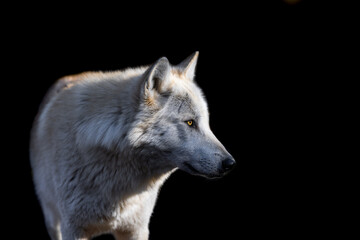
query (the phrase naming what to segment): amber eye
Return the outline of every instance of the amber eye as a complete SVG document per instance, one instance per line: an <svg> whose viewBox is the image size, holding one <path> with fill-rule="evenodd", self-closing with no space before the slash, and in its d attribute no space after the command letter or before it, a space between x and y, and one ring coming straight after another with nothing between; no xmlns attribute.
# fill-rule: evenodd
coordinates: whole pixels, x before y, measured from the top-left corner
<svg viewBox="0 0 360 240"><path fill-rule="evenodd" d="M194 120L189 120L187 121L186 121L189 126L192 126L194 122L192 121Z"/></svg>

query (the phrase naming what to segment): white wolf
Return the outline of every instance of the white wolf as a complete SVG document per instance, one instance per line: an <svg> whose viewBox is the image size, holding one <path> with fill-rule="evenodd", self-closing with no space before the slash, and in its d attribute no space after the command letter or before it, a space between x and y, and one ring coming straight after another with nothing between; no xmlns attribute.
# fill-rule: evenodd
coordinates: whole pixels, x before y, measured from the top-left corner
<svg viewBox="0 0 360 240"><path fill-rule="evenodd" d="M35 187L43 211L48 232L52 239L62 240L87 239L105 233L112 233L116 239L148 239L149 232L148 227L149 221L159 189L169 175L176 169L210 178L223 176L235 165L235 161L210 130L208 110L202 93L193 80L198 57L197 51L177 66L172 66L165 57L161 58L151 66L112 72L89 72L62 78L50 89L41 106L32 129L30 151Z"/></svg>

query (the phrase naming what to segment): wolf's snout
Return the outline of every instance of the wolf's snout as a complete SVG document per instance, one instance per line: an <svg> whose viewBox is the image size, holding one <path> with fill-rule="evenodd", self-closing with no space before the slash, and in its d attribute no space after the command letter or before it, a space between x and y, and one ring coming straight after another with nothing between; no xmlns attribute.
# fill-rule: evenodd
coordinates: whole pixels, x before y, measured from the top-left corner
<svg viewBox="0 0 360 240"><path fill-rule="evenodd" d="M231 158L226 158L226 159L222 161L222 168L223 172L228 172L234 168L236 164L235 160Z"/></svg>

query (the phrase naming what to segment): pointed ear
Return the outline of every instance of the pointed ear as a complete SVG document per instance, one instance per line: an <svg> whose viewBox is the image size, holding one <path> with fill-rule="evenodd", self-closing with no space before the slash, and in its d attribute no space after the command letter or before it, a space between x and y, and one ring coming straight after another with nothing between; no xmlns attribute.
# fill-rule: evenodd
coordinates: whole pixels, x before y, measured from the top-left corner
<svg viewBox="0 0 360 240"><path fill-rule="evenodd" d="M191 55L175 67L177 67L183 75L184 74L186 78L192 81L194 78L195 74L195 70L197 63L199 52L197 51Z"/></svg>
<svg viewBox="0 0 360 240"><path fill-rule="evenodd" d="M153 96L154 91L161 93L167 90L167 84L170 80L170 75L171 67L169 62L167 58L163 57L158 60L151 66L149 68L145 73L144 94L147 95Z"/></svg>

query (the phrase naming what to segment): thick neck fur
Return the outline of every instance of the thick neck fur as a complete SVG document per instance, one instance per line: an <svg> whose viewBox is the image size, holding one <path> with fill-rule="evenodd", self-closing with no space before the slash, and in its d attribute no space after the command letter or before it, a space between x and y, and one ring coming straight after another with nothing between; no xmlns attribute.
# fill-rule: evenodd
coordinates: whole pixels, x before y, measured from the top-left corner
<svg viewBox="0 0 360 240"><path fill-rule="evenodd" d="M82 156L87 158L83 163L87 162L85 166L81 166L70 175L67 182L66 187L72 188L72 191L66 191L70 194L64 197L72 204L76 205L80 207L85 206L81 201L84 194L88 195L93 197L86 199L93 199L93 206L96 206L96 209L85 209L86 212L92 211L92 216L98 219L110 220L118 207L126 205L127 199L146 192L157 195L159 189L170 174L175 169L171 166L158 166L156 156L151 157L140 154L134 154L132 150L125 152L117 153L101 147L88 149L88 154ZM73 178L77 178L77 182L82 182L81 186L72 184L71 182ZM76 219L81 219L83 215L78 215ZM85 218L83 221L88 222Z"/></svg>
<svg viewBox="0 0 360 240"><path fill-rule="evenodd" d="M84 193L102 196L102 200L98 204L99 210L104 209L98 213L106 212L110 214L115 205L134 195L139 194L145 191L153 191L157 192L159 188L174 169L174 166L168 164L163 154L159 151L146 144L134 144L133 139L136 134L127 132L130 129L139 129L139 140L146 129L141 127L134 127L144 124L137 119L143 119L138 115L145 112L138 109L144 106L137 97L129 96L130 100L126 102L126 106L122 101L117 100L119 94L127 94L132 87L138 89L143 80L139 77L135 77L131 80L118 82L111 79L101 85L97 81L86 83L88 89L87 92L93 92L93 95L80 95L79 101L87 104L82 106L79 110L77 139L82 141L77 141L77 149L81 154L82 158L76 172L69 173L68 178L69 183L68 186L74 188L73 193L79 190L79 197ZM101 112L92 111L92 101L96 101L97 106L104 104L101 108ZM78 182L82 182L83 186L73 186L71 182L73 178L78 178ZM103 87L103 91L99 91L98 86ZM99 199L94 196L93 200ZM111 121L109 124L104 121ZM68 196L70 200L72 196Z"/></svg>
<svg viewBox="0 0 360 240"><path fill-rule="evenodd" d="M108 191L104 189L104 192L109 192L116 198L123 198L127 196L140 193L142 191L146 191L150 188L157 187L157 181L174 169L171 165L166 166L159 158L162 156L156 156L146 155L141 152L129 150L122 152L111 151L101 147L91 149L88 153L91 157L88 161L87 167L97 168L98 170L93 177L94 181L98 181L98 185L107 186L106 181L107 182L111 182L113 186L108 186L109 187ZM145 153L149 151L144 151Z"/></svg>

